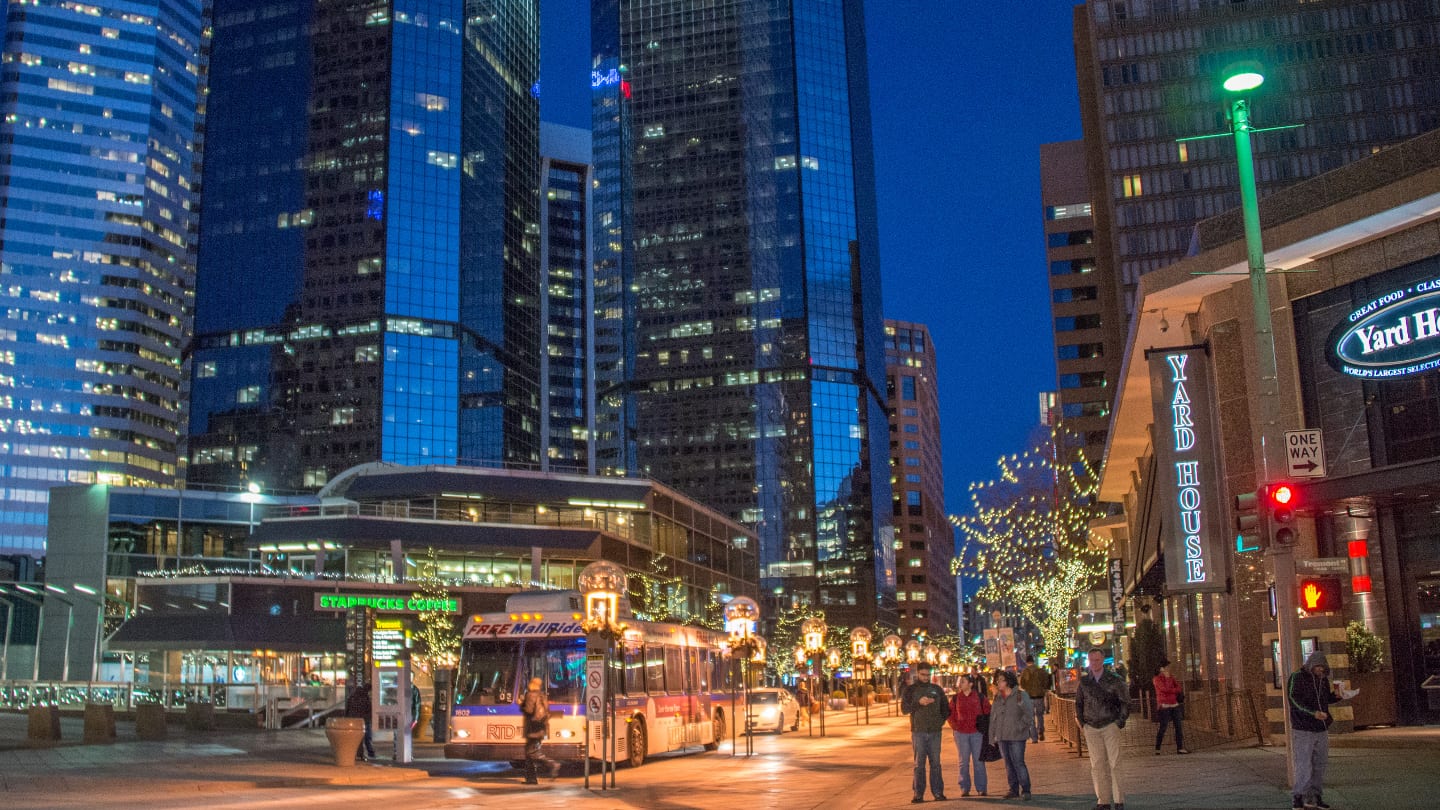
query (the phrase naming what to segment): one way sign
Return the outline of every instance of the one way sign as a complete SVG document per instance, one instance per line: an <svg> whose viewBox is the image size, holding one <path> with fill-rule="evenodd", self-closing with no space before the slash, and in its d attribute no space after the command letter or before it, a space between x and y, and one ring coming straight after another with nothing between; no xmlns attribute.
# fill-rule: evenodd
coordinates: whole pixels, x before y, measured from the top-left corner
<svg viewBox="0 0 1440 810"><path fill-rule="evenodd" d="M1322 477L1326 475L1325 456L1321 431L1317 429L1295 431L1286 431L1284 435L1288 473L1289 477Z"/></svg>

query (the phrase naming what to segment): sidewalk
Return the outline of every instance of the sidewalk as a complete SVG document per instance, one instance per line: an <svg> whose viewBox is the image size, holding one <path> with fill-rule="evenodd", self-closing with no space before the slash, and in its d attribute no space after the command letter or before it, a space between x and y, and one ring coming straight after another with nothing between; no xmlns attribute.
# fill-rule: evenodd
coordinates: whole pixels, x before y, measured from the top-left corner
<svg viewBox="0 0 1440 810"><path fill-rule="evenodd" d="M97 797L94 806L138 805L164 797L173 806L213 802L219 794L271 789L374 786L460 791L470 798L452 806L522 802L529 808L588 806L594 808L685 808L725 810L783 807L787 810L873 810L908 807L912 770L907 720L876 706L870 726L856 725L852 712L830 714L828 738L809 737L803 724L799 733L757 738L757 757L730 757L725 751L657 762L634 771L622 768L617 792L591 795L574 776L527 791L506 767L444 759L440 745L418 744L415 763L398 765L383 761L343 769L333 766L322 730L190 732L172 725L166 742L135 741L132 724L121 724L119 741L109 745L80 745L80 720L67 718L62 726L65 742L50 748L25 748L25 716L0 713L0 807L24 808ZM1128 810L1253 810L1289 807L1283 748L1262 748L1247 744L1211 748L1186 756L1127 751L1125 765ZM1383 729L1335 738L1325 798L1339 810L1419 810L1440 806L1434 798L1434 774L1440 771L1440 729ZM941 759L952 807L1088 810L1094 803L1087 761L1055 741L1027 747L1034 799L1028 803L999 801L1006 789L1003 762L988 765L990 798L959 801L955 747L947 735Z"/></svg>

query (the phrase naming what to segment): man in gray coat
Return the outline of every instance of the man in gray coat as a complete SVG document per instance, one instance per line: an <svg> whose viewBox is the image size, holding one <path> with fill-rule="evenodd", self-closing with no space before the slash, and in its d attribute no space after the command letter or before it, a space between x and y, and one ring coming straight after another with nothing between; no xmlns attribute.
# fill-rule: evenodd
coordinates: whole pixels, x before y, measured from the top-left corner
<svg viewBox="0 0 1440 810"><path fill-rule="evenodd" d="M931 665L921 662L916 665L917 682L908 685L902 694L901 712L910 716L914 757L913 794L912 803L923 803L926 784L927 759L930 789L936 801L945 801L942 768L940 762L942 737L949 711L948 697L940 686L931 682Z"/></svg>

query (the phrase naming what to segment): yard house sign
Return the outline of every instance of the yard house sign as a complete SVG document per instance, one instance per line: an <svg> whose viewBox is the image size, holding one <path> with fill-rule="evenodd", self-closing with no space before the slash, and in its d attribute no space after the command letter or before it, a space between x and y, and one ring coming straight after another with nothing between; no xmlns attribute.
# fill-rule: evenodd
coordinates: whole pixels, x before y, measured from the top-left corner
<svg viewBox="0 0 1440 810"><path fill-rule="evenodd" d="M1328 359L1334 368L1344 374L1363 379L1393 379L1440 369L1440 279L1431 279L1391 291L1372 300L1353 311L1332 332L1328 342Z"/></svg>

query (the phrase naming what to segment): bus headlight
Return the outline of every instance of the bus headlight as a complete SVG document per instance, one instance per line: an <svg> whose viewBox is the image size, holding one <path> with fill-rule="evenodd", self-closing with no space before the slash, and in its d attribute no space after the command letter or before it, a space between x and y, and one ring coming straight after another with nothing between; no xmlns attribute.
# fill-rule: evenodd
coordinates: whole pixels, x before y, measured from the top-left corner
<svg viewBox="0 0 1440 810"><path fill-rule="evenodd" d="M562 729L557 732L558 737L563 739L567 739L571 738L575 736L575 732L570 729Z"/></svg>
<svg viewBox="0 0 1440 810"><path fill-rule="evenodd" d="M454 732L454 736L458 739L466 739L470 736L470 732L465 729L456 729Z"/></svg>

